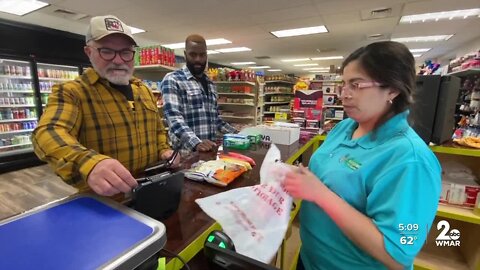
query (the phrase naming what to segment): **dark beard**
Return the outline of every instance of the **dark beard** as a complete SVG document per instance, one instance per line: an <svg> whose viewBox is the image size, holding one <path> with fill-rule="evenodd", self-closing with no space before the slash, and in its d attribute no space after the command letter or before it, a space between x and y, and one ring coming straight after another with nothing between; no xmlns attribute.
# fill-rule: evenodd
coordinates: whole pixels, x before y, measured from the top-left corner
<svg viewBox="0 0 480 270"><path fill-rule="evenodd" d="M197 76L198 76L202 75L205 69L206 65L206 63L201 65L201 68L195 68L193 63L186 63L187 67L192 74L192 75Z"/></svg>

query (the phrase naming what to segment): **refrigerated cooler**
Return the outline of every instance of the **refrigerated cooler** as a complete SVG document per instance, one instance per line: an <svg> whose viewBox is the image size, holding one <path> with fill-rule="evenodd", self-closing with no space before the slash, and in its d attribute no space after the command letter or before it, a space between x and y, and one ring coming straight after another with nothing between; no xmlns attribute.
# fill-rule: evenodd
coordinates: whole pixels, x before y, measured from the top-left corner
<svg viewBox="0 0 480 270"><path fill-rule="evenodd" d="M0 158L10 155L32 152L32 147L30 138L33 130L37 126L38 114L35 93L34 80L31 69L31 62L6 59L0 59Z"/></svg>
<svg viewBox="0 0 480 270"><path fill-rule="evenodd" d="M70 80L75 79L79 74L79 66L61 65L46 63L37 63L32 59L20 60L0 57L0 173L42 163L34 156L31 140L32 133L48 101L48 97L51 92L53 85Z"/></svg>

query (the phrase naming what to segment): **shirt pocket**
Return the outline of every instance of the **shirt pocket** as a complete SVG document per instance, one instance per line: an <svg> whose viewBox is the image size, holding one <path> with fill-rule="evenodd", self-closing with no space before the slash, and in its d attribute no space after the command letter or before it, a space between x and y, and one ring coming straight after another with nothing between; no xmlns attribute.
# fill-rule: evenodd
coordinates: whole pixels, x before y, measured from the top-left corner
<svg viewBox="0 0 480 270"><path fill-rule="evenodd" d="M188 104L187 108L190 109L198 109L203 108L203 93L199 90L195 90L193 91L188 91L187 94L187 98Z"/></svg>

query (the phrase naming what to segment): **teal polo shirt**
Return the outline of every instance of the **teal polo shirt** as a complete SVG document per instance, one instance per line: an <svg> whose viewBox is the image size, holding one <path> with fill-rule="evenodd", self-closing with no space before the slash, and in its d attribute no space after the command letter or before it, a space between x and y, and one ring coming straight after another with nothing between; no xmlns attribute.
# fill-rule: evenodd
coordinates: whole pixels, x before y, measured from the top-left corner
<svg viewBox="0 0 480 270"><path fill-rule="evenodd" d="M423 245L436 214L441 188L441 167L435 155L408 124L407 119L409 112L405 111L391 118L374 132L353 140L351 136L359 124L351 119L344 120L336 125L319 149L312 155L309 165L310 170L331 190L357 210L370 218L382 234L386 251L399 263L405 266L405 269L411 269L415 257ZM387 269L382 264L350 241L328 215L318 205L303 200L300 212L300 233L302 242L301 257L306 269Z"/></svg>

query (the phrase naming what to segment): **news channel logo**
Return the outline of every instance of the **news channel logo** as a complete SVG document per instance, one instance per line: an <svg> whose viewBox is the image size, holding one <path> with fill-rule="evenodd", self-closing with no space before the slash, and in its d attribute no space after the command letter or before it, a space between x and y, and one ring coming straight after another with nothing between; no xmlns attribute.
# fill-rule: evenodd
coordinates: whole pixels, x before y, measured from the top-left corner
<svg viewBox="0 0 480 270"><path fill-rule="evenodd" d="M437 223L437 230L440 231L439 235L437 236L435 241L437 247L443 247L460 246L460 231L457 229L450 229L451 227L449 222L445 220L442 220Z"/></svg>

